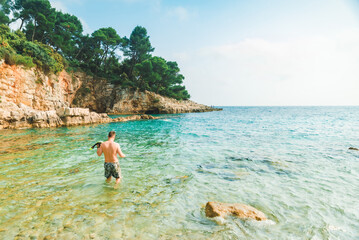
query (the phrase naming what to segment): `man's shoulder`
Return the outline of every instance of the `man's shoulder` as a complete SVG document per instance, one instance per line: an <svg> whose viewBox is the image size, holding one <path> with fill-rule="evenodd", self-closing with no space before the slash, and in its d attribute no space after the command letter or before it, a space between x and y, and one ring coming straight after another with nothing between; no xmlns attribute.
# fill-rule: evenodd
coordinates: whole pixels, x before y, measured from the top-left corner
<svg viewBox="0 0 359 240"><path fill-rule="evenodd" d="M115 142L111 142L111 145L115 146L119 146L119 144Z"/></svg>

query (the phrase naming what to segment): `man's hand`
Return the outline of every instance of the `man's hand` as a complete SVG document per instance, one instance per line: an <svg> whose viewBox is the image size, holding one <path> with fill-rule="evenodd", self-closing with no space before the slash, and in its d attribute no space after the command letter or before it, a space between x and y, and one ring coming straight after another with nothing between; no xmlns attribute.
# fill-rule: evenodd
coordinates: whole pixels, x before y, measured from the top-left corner
<svg viewBox="0 0 359 240"><path fill-rule="evenodd" d="M117 152L121 158L127 157L122 153L119 143L118 145Z"/></svg>

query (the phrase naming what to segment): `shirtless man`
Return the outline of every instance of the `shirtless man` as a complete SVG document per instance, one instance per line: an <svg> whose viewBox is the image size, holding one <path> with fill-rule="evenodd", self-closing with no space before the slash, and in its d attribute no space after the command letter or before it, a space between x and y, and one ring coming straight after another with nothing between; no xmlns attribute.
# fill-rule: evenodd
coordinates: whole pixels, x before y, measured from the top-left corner
<svg viewBox="0 0 359 240"><path fill-rule="evenodd" d="M100 147L98 147L97 152L98 156L101 156L103 152L104 153L105 159L104 167L105 171L105 177L107 178L106 182L110 183L111 179L111 175L112 176L117 179L116 180L115 188L117 187L120 182L122 177L121 175L121 171L119 163L117 156L118 153L121 158L125 157L125 156L122 152L119 144L114 142L115 136L116 133L114 131L110 131L108 135L108 141L101 143Z"/></svg>

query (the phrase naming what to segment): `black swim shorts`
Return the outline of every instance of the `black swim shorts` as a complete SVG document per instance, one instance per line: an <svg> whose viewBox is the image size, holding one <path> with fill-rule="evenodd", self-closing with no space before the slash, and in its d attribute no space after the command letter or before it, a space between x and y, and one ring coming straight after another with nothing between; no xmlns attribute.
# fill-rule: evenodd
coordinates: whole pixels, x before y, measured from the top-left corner
<svg viewBox="0 0 359 240"><path fill-rule="evenodd" d="M121 174L121 170L120 167L119 162L112 163L110 162L105 162L104 165L105 172L104 175L106 178L110 178L108 177L113 176L115 178L122 178Z"/></svg>

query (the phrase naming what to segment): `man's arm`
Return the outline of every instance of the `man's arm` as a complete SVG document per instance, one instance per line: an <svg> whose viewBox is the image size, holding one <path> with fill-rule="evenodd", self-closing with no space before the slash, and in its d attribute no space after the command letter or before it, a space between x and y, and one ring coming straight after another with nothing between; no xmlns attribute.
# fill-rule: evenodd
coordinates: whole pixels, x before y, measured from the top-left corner
<svg viewBox="0 0 359 240"><path fill-rule="evenodd" d="M127 157L122 153L122 152L119 144L116 145L118 145L117 150L117 152L121 158Z"/></svg>
<svg viewBox="0 0 359 240"><path fill-rule="evenodd" d="M103 151L102 150L102 146L100 145L101 146L97 148L97 155L100 156L102 155Z"/></svg>

